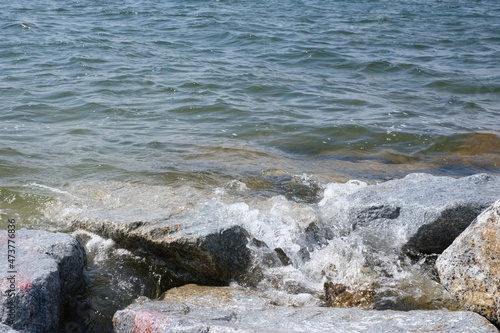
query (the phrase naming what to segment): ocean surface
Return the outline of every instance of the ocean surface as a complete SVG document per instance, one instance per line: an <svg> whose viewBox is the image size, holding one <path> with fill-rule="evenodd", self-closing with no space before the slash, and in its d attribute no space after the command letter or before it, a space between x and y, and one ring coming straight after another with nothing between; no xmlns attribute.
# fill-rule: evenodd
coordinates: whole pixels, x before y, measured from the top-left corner
<svg viewBox="0 0 500 333"><path fill-rule="evenodd" d="M70 1L32 1L4 2L0 16L0 212L3 229L8 218L16 218L21 227L68 231L70 221L80 218L112 220L127 219L157 220L165 217L168 208L190 202L195 206L218 199L218 204L253 203L263 215L280 212L298 221L304 216L293 207L316 210L326 186L356 178L372 183L419 172L458 177L479 173L500 174L500 2L453 0L350 1L286 0ZM88 242L96 299L125 298L113 307L122 306L141 293L157 297L160 273L111 241L76 232ZM362 248L345 263L364 261ZM284 242L293 242L293 232L280 234ZM110 282L119 293L108 296ZM112 312L103 315L107 326ZM115 283L101 276L116 276ZM157 277L138 281L146 274Z"/></svg>

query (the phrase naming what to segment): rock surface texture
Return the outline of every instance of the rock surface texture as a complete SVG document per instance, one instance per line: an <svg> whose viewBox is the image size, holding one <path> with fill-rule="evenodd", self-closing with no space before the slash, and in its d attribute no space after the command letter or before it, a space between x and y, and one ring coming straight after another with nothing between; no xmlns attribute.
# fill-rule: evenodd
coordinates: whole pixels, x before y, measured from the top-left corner
<svg viewBox="0 0 500 333"><path fill-rule="evenodd" d="M325 223L345 233L356 232L376 247L396 248L401 247L411 253L440 253L449 246L458 235L486 208L498 198L500 191L500 177L481 174L461 178L439 177L427 174L415 173L402 178L374 185L367 185L361 182L352 182L340 185L334 184L327 187L325 191L325 198L319 203L320 207L327 206L339 208L322 215L322 219Z"/></svg>
<svg viewBox="0 0 500 333"><path fill-rule="evenodd" d="M333 332L371 332L375 333L410 332L422 332L493 333L499 331L482 317L472 312L426 311L414 311L406 312L332 308L279 306L271 299L238 288L226 287L202 287L190 285L174 289L164 294L162 301L151 301L145 298L141 298L124 310L117 312L113 318L116 333L146 332L156 333L177 332L283 332Z"/></svg>
<svg viewBox="0 0 500 333"><path fill-rule="evenodd" d="M0 300L2 307L0 311L1 322L26 333L37 332L58 332L60 321L60 315L66 302L84 282L84 270L86 263L86 255L83 247L72 235L33 230L18 230L13 238L9 238L7 231L0 231L0 253L5 254L7 263L7 254L11 253L13 261L9 262L2 271L0 286L1 291Z"/></svg>
<svg viewBox="0 0 500 333"><path fill-rule="evenodd" d="M143 250L160 258L166 262L168 268L179 280L204 284L223 285L229 282L239 273L243 272L249 264L250 258L250 253L247 247L247 232L241 227L234 223L229 225L220 221L204 221L198 225L181 219L182 223L175 219L151 222L120 222L98 221L75 221L72 226L76 229L80 228L113 240L120 245L135 250Z"/></svg>
<svg viewBox="0 0 500 333"><path fill-rule="evenodd" d="M500 199L478 217L439 257L436 264L442 284L469 309L481 314L496 324L500 326Z"/></svg>

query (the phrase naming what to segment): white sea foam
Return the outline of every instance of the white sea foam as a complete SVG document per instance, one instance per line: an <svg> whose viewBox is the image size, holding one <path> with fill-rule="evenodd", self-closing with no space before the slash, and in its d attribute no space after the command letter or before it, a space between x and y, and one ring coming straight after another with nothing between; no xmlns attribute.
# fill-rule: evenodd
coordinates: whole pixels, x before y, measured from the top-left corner
<svg viewBox="0 0 500 333"><path fill-rule="evenodd" d="M92 255L94 262L98 262L102 263L109 259L110 250L111 251L115 245L114 241L110 239L106 239L96 234L87 231L81 230L77 230L72 233L74 236L86 238L85 247L88 253Z"/></svg>
<svg viewBox="0 0 500 333"><path fill-rule="evenodd" d="M140 257L136 256L130 251L125 249L120 248L113 250L113 254L117 256L123 256L134 257L138 259L140 259Z"/></svg>
<svg viewBox="0 0 500 333"><path fill-rule="evenodd" d="M70 193L66 191L60 189L45 185L36 183L31 183L27 185L24 186L26 186L37 187L43 189L44 189L57 194L61 194L72 197L74 196Z"/></svg>

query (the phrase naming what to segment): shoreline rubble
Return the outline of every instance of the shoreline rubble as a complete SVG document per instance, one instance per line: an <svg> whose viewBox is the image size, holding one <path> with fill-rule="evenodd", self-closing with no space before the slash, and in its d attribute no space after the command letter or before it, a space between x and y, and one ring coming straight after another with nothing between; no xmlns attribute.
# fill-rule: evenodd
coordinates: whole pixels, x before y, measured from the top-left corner
<svg viewBox="0 0 500 333"><path fill-rule="evenodd" d="M137 300L127 308L116 313L113 320L116 333L144 332L200 332L270 332L274 333L297 332L330 332L334 333L349 332L372 332L376 333L417 332L480 333L494 333L499 331L485 319L476 313L460 311L453 312L436 310L430 311L391 311L363 310L356 308L298 307L283 305L276 305L276 301L239 287L205 287L193 285L187 285L182 287L172 289L164 294L160 300L153 301L144 297Z"/></svg>
<svg viewBox="0 0 500 333"><path fill-rule="evenodd" d="M275 332L293 332L293 327L319 332L327 328L330 332L344 331L401 332L433 330L452 332L500 332L480 315L467 311L427 310L401 311L290 305L248 288L226 286L235 281L244 281L257 260L265 258L255 252L260 251L269 256L273 265L289 265L294 254L268 245L245 224L238 220L239 210L227 215L219 215L208 223L201 218L191 221L192 215L171 217L162 221L133 221L113 222L86 220L72 221L72 228L86 230L111 239L121 246L132 251L145 251L167 262L166 268L181 277L185 286L168 290L160 300L152 300L142 297L126 308L116 312L113 321L116 333L141 331L163 332L203 332L208 329L220 332L258 332L279 325ZM477 256L488 257L492 252L470 252L470 240L486 233L478 229L485 214L500 210L500 177L481 174L461 178L437 177L426 174L411 174L403 178L372 185L356 182L326 185L324 198L316 204L318 221L305 226L298 242L303 260L308 260L308 252L313 252L332 239L333 235L356 233L365 238L368 247L376 250L401 251L401 255L415 256L428 254L439 255L437 267L444 286L471 309L499 325L500 304L488 301L489 308L485 309L460 297L463 290L450 282L461 268L471 294L488 287L470 281L476 279L468 267L471 262L477 263L483 275L492 278L486 285L496 284L493 296L500 290L500 278L495 265L482 265ZM13 328L23 332L59 332L64 305L85 281L86 252L73 235L35 230L17 230L19 272L16 287L17 318ZM1 283L2 324L6 324L9 281L5 275ZM486 232L489 251L500 249L499 221L492 231ZM7 254L7 232L0 233L0 250ZM354 297L358 305L373 297L370 291L361 301ZM0 326L0 332L13 332L7 328ZM475 249L486 249L478 244ZM471 259L464 254L476 256ZM326 211L323 207L335 208ZM203 287L191 284L212 286Z"/></svg>
<svg viewBox="0 0 500 333"><path fill-rule="evenodd" d="M269 232L280 233L264 226L259 230L252 230L259 221L268 218L259 216L257 210L244 203L223 206L217 202L194 208L188 212L153 221L115 221L78 219L71 222L71 228L75 230L82 229L113 240L116 244L132 251L144 251L166 262L166 267L185 284L224 285L245 276L255 265L251 258L264 256L278 265L286 265L298 260L306 261L312 252L328 243L335 236L340 237L352 233L359 235L367 246L377 251L402 251L410 255L439 254L486 208L498 198L500 191L500 177L481 174L461 178L441 177L419 173L374 185L368 185L361 182L350 182L346 184L331 184L326 186L324 198L316 205L316 217L310 218L295 234L294 244L288 250L269 243Z"/></svg>

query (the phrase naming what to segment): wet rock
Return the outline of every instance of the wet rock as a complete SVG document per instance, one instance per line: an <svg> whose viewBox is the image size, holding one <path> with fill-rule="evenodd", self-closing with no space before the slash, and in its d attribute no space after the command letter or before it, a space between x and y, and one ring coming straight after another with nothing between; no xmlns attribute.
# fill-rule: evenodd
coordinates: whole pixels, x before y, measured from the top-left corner
<svg viewBox="0 0 500 333"><path fill-rule="evenodd" d="M33 230L18 230L13 238L9 238L7 231L0 231L0 253L6 254L5 261L10 264L2 272L0 286L1 322L26 333L35 332L57 332L63 307L69 299L84 282L84 268L86 264L86 255L83 247L72 235ZM11 260L7 261L8 250L13 250Z"/></svg>
<svg viewBox="0 0 500 333"><path fill-rule="evenodd" d="M19 331L13 329L9 326L1 324L0 325L0 333L19 333Z"/></svg>
<svg viewBox="0 0 500 333"><path fill-rule="evenodd" d="M166 262L165 269L183 283L193 283L215 285L224 285L233 280L240 280L251 267L253 259L263 257L254 253L266 248L271 249L264 254L280 265L298 267L311 258L311 253L328 245L332 239L353 232L358 233L369 250L386 252L403 248L409 252L422 253L440 253L455 239L482 210L494 201L500 188L500 177L479 175L458 179L420 174L412 174L402 179L385 182L377 185L331 184L326 187L324 197L318 205L299 204L278 196L270 199L264 203L227 203L217 199L198 198L181 210L165 205L165 216L154 220L135 220L136 217L104 218L100 214L97 218L78 216L71 224L72 228L86 230L114 240L119 246L135 251L145 251ZM252 250L252 242L254 238L266 245Z"/></svg>
<svg viewBox="0 0 500 333"><path fill-rule="evenodd" d="M324 197L319 206L324 224L338 233L345 234L355 232L361 235L365 242L376 249L385 250L395 248L401 248L409 254L422 254L440 253L450 245L453 241L474 219L483 210L498 198L500 191L500 177L481 174L461 178L441 177L417 173L375 185L368 185L362 182L351 181L346 184L331 184L326 188Z"/></svg>
<svg viewBox="0 0 500 333"><path fill-rule="evenodd" d="M250 252L247 247L248 237L246 230L237 224L237 220L230 222L227 217L219 219L208 214L207 220L204 219L203 211L196 217L177 216L163 221L135 222L115 222L99 220L79 220L73 222L72 227L89 231L106 238L110 238L121 246L134 250L143 250L160 258L165 264L165 269L169 271L184 283L195 283L215 285L224 285L245 271L250 262Z"/></svg>
<svg viewBox="0 0 500 333"><path fill-rule="evenodd" d="M479 313L500 326L500 200L498 200L478 217L439 257L436 264L442 284L469 309Z"/></svg>
<svg viewBox="0 0 500 333"><path fill-rule="evenodd" d="M361 290L352 290L347 286L343 284L338 283L326 282L324 285L324 295L323 299L325 306L336 307L353 307L364 308L366 309L371 308L374 301L375 295L375 288L365 288Z"/></svg>
<svg viewBox="0 0 500 333"><path fill-rule="evenodd" d="M190 285L168 291L160 301L152 301L146 298L140 298L133 304L115 314L113 320L116 333L145 332L295 332L382 332L386 333L397 332L422 332L493 333L499 331L482 317L472 312L426 311L412 311L406 312L363 310L355 308L296 307L285 304L279 305L274 299L239 288L227 287L202 287Z"/></svg>

